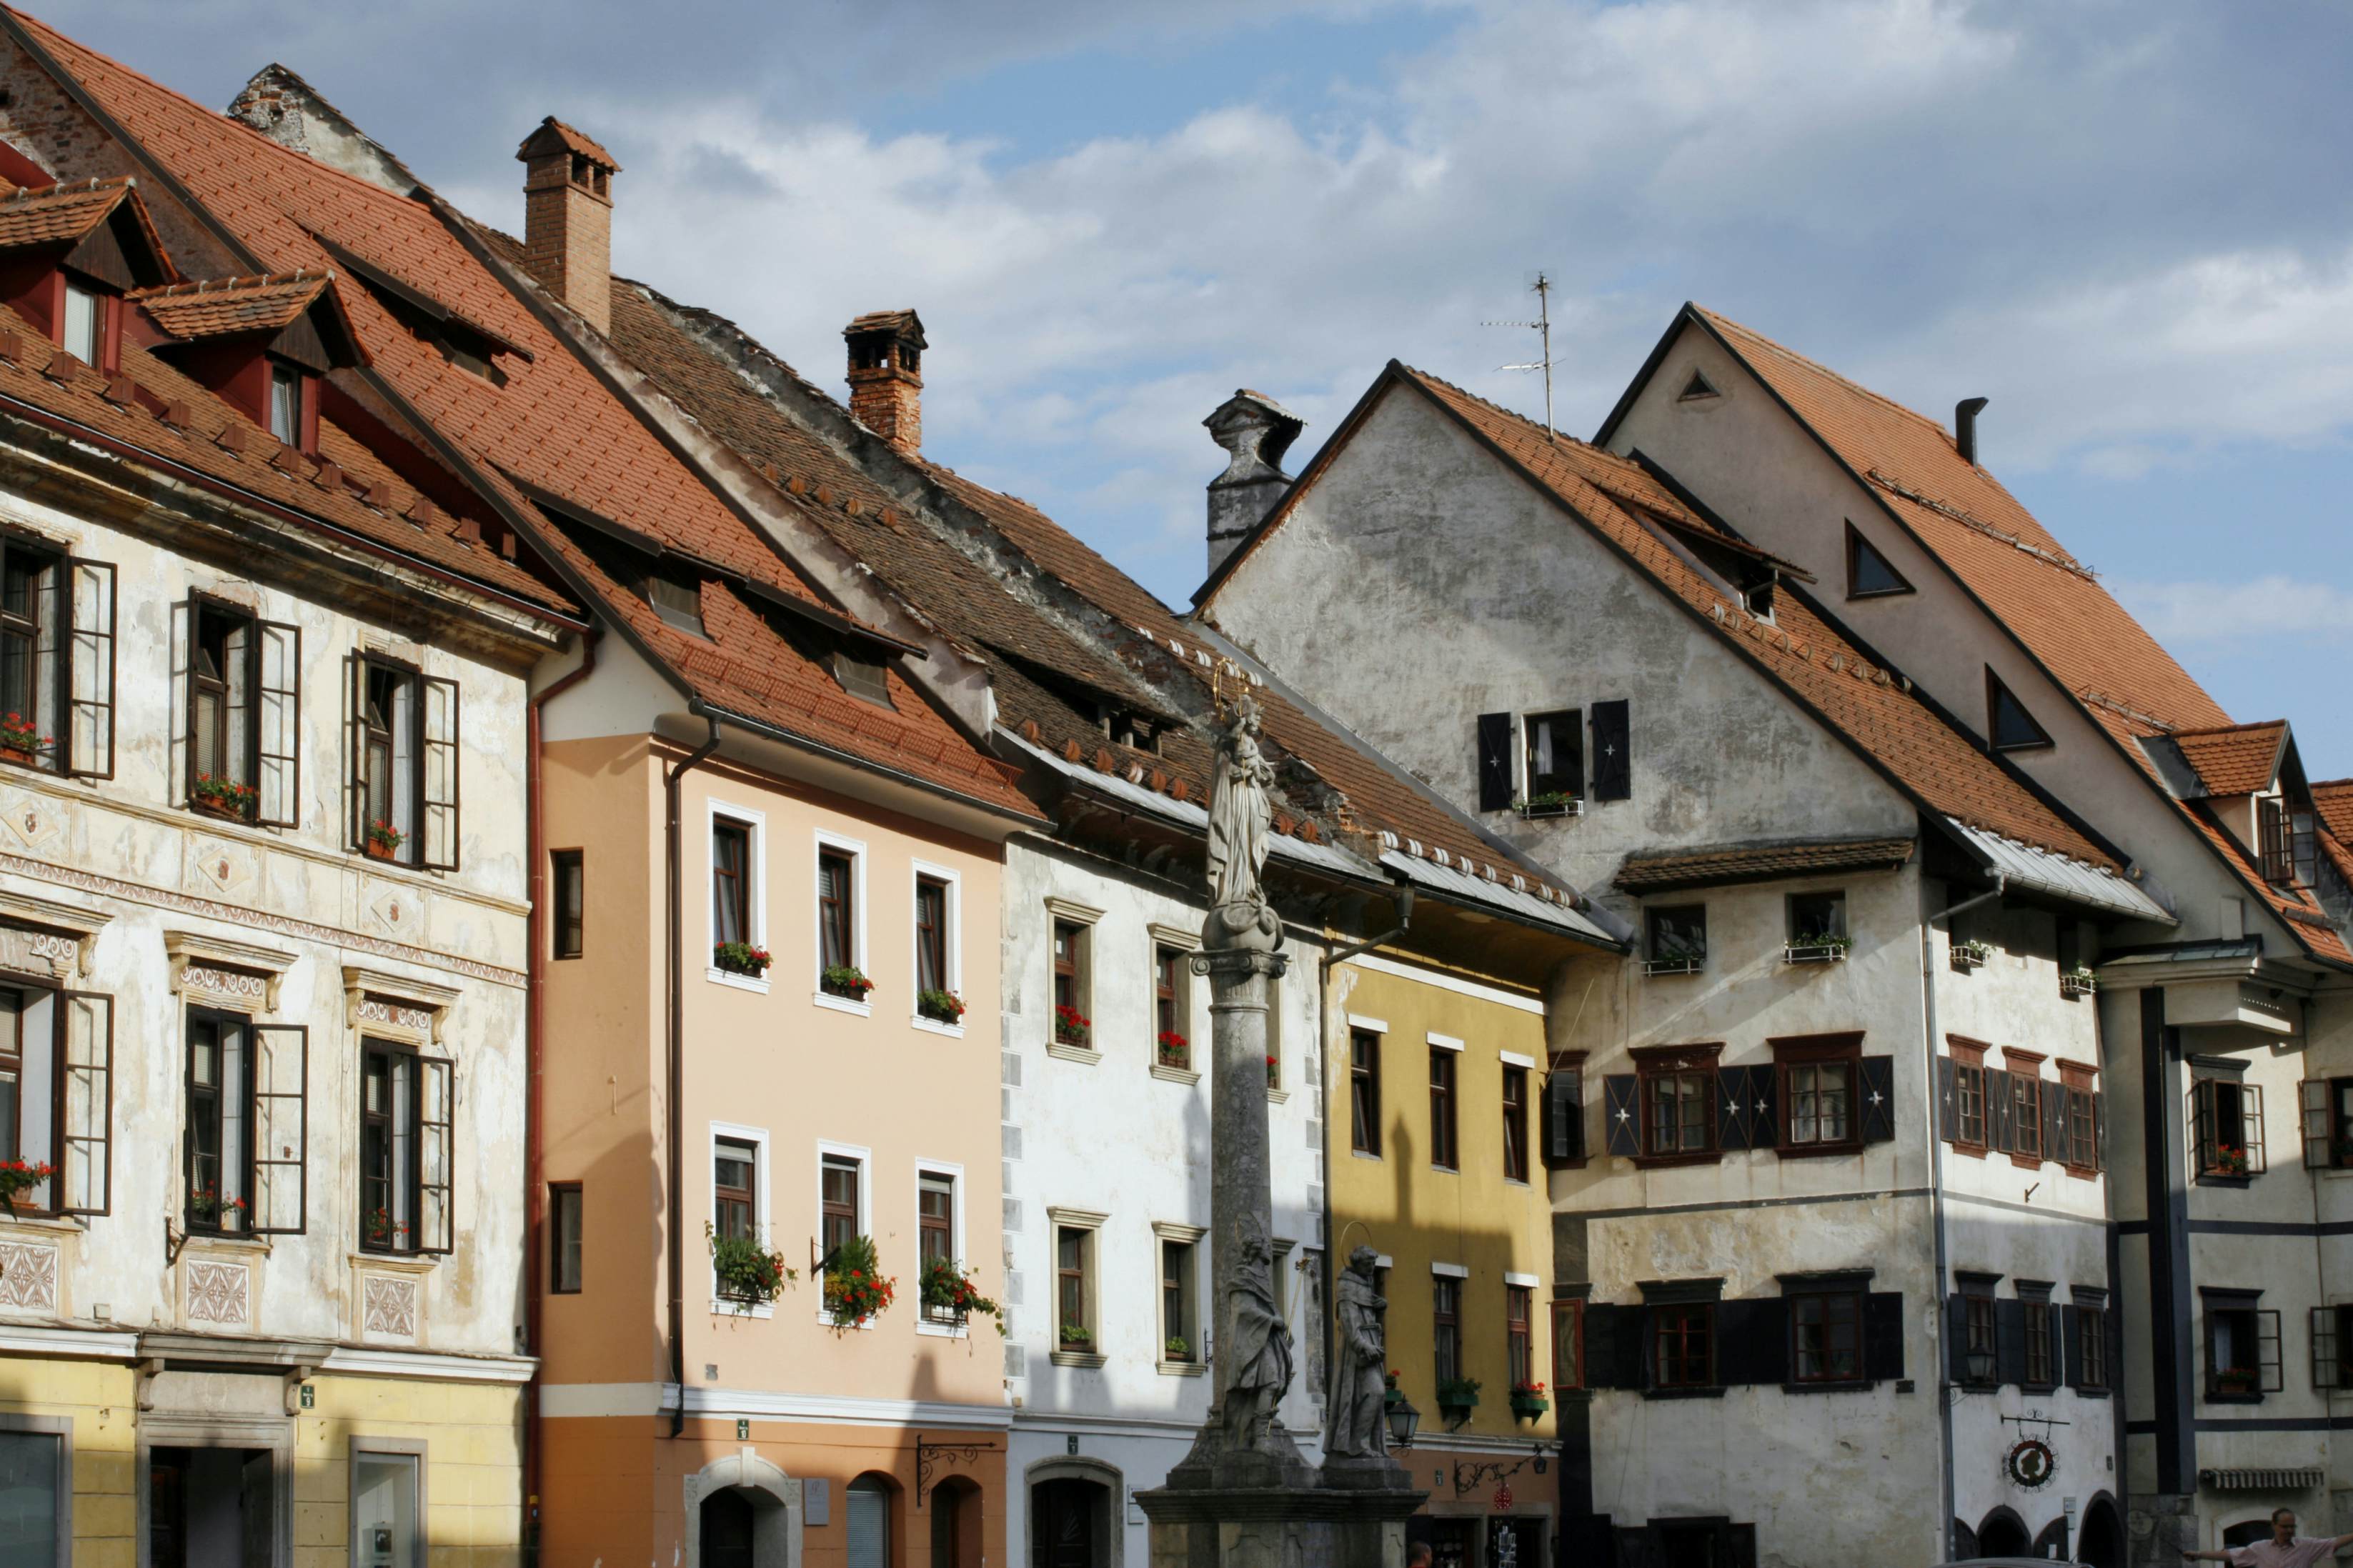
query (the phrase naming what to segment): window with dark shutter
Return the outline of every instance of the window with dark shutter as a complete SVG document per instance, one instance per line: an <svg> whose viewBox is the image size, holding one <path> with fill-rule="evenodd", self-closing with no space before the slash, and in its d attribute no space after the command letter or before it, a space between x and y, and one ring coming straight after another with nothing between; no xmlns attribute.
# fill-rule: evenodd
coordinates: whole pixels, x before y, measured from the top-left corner
<svg viewBox="0 0 2353 1568"><path fill-rule="evenodd" d="M1588 1387L1584 1341L1584 1317L1587 1302L1572 1299L1552 1301L1553 1383L1556 1391L1575 1390Z"/></svg>
<svg viewBox="0 0 2353 1568"><path fill-rule="evenodd" d="M2279 1311L2257 1308L2260 1291L2205 1288L2200 1292L2204 1318L2205 1398L2214 1403L2257 1403L2266 1394L2283 1388Z"/></svg>
<svg viewBox="0 0 2353 1568"><path fill-rule="evenodd" d="M2096 1393L2109 1390L2108 1318L2105 1291L2078 1286L2073 1292L2075 1300L2067 1310L2064 1324L2067 1343L2069 1384L2080 1391Z"/></svg>
<svg viewBox="0 0 2353 1568"><path fill-rule="evenodd" d="M1591 712L1592 736L1592 797L1599 803L1630 798L1630 730L1629 703L1622 699L1594 703Z"/></svg>
<svg viewBox="0 0 2353 1568"><path fill-rule="evenodd" d="M1980 1284L1965 1280L1958 1298L1961 1331L1957 1343L1961 1354L1956 1379L1973 1386L1992 1386L2001 1380L1998 1304L1989 1283Z"/></svg>
<svg viewBox="0 0 2353 1568"><path fill-rule="evenodd" d="M1893 1058L1883 1056L1860 1057L1857 1061L1857 1116L1862 1142L1866 1144L1894 1141L1895 1131Z"/></svg>
<svg viewBox="0 0 2353 1568"><path fill-rule="evenodd" d="M1556 1066L1544 1081L1543 1138L1544 1163L1551 1170L1580 1165L1586 1157L1585 1147L1583 1072L1581 1063L1564 1062Z"/></svg>
<svg viewBox="0 0 2353 1568"><path fill-rule="evenodd" d="M1912 585L1849 521L1845 530L1848 579L1847 598L1855 599L1907 594L1915 591Z"/></svg>
<svg viewBox="0 0 2353 1568"><path fill-rule="evenodd" d="M1947 1037L1954 1078L1952 1140L1958 1152L1983 1154L1990 1145L1988 1121L1989 1090L1983 1061L1984 1046L1978 1042Z"/></svg>
<svg viewBox="0 0 2353 1568"><path fill-rule="evenodd" d="M1476 762L1478 808L1482 813L1509 809L1514 797L1512 743L1513 718L1509 712L1478 714L1476 721Z"/></svg>
<svg viewBox="0 0 2353 1568"><path fill-rule="evenodd" d="M1775 1144L1784 1157L1851 1152L1861 1147L1858 1083L1861 1034L1844 1034L1772 1039L1780 1116Z"/></svg>
<svg viewBox="0 0 2353 1568"><path fill-rule="evenodd" d="M1641 1153L1646 1159L1686 1161L1710 1158L1715 1154L1718 1131L1715 1109L1715 1057L1721 1046L1700 1047L1648 1047L1636 1052L1641 1092Z"/></svg>
<svg viewBox="0 0 2353 1568"><path fill-rule="evenodd" d="M1580 710L1570 710L1528 714L1523 721L1525 745L1524 776L1526 784L1523 802L1529 806L1551 805L1582 799L1585 794L1584 718Z"/></svg>
<svg viewBox="0 0 2353 1568"><path fill-rule="evenodd" d="M1778 1137L1778 1068L1768 1063L1720 1068L1717 1077L1717 1130L1720 1148L1726 1151L1776 1148Z"/></svg>
<svg viewBox="0 0 2353 1568"><path fill-rule="evenodd" d="M1715 1385L1714 1330L1717 1302L1706 1301L1665 1304L1650 1309L1651 1319L1651 1366L1652 1387L1668 1390L1704 1388Z"/></svg>
<svg viewBox="0 0 2353 1568"><path fill-rule="evenodd" d="M1633 1158L1641 1154L1640 1111L1640 1079L1636 1074L1610 1075L1604 1078L1604 1121L1606 1151L1612 1156Z"/></svg>
<svg viewBox="0 0 2353 1568"><path fill-rule="evenodd" d="M2021 1385L2030 1391L2048 1391L2058 1384L2060 1343L2054 1321L2057 1315L2050 1298L2050 1285L2021 1280L2018 1283L2021 1352L2019 1365Z"/></svg>

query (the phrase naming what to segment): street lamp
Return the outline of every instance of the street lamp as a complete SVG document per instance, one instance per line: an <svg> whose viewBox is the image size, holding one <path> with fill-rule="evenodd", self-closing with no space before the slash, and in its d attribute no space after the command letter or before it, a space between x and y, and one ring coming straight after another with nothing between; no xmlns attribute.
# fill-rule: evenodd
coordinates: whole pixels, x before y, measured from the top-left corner
<svg viewBox="0 0 2353 1568"><path fill-rule="evenodd" d="M1972 1347L1966 1352L1965 1361L1968 1379L1974 1384L1989 1384L1994 1381L1996 1358L1991 1349Z"/></svg>
<svg viewBox="0 0 2353 1568"><path fill-rule="evenodd" d="M1419 1422L1419 1413L1400 1393L1394 1402L1388 1405L1385 1415L1392 1447L1409 1450Z"/></svg>

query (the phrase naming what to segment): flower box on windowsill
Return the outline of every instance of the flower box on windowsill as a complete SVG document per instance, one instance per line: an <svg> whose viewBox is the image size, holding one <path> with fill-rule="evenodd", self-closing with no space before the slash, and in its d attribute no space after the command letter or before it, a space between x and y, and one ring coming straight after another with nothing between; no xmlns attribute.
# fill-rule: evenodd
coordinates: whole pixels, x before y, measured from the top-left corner
<svg viewBox="0 0 2353 1568"><path fill-rule="evenodd" d="M1479 1403L1479 1395L1482 1385L1478 1379L1457 1379L1440 1380L1437 1389L1437 1402L1442 1415L1458 1423L1467 1420Z"/></svg>
<svg viewBox="0 0 2353 1568"><path fill-rule="evenodd" d="M1527 799L1514 800L1513 808L1523 819L1533 820L1568 816L1581 816L1584 804L1581 799L1559 795L1548 795Z"/></svg>
<svg viewBox="0 0 2353 1568"><path fill-rule="evenodd" d="M192 795L187 803L192 811L240 823L250 822L252 813L249 807L237 805L229 802L202 795Z"/></svg>
<svg viewBox="0 0 2353 1568"><path fill-rule="evenodd" d="M1697 955L1682 955L1645 960L1643 973L1647 976L1672 976L1694 974L1702 972L1704 966L1704 958Z"/></svg>
<svg viewBox="0 0 2353 1568"><path fill-rule="evenodd" d="M1835 963L1846 961L1852 944L1849 939L1840 939L1788 943L1785 948L1785 961L1790 964Z"/></svg>
<svg viewBox="0 0 2353 1568"><path fill-rule="evenodd" d="M21 747L10 745L0 745L0 760L26 766L36 767L45 766L44 763L37 753Z"/></svg>
<svg viewBox="0 0 2353 1568"><path fill-rule="evenodd" d="M2232 1369L2211 1374L2209 1390L2210 1398L2243 1398L2258 1394L2260 1391L2260 1374L2253 1370Z"/></svg>
<svg viewBox="0 0 2353 1568"><path fill-rule="evenodd" d="M1169 1030L1157 1036L1155 1041L1155 1058L1159 1066L1182 1071L1190 1069L1190 1057L1189 1043L1184 1037Z"/></svg>
<svg viewBox="0 0 2353 1568"><path fill-rule="evenodd" d="M1954 972L1967 973L1982 967L1989 960L1991 951L1989 944L1980 941L1968 941L1954 943L1950 946L1948 960L1950 967Z"/></svg>
<svg viewBox="0 0 2353 1568"><path fill-rule="evenodd" d="M1541 1418L1549 1408L1549 1402L1543 1393L1537 1391L1514 1389L1511 1394L1509 1400L1511 1411L1516 1420L1531 1422Z"/></svg>
<svg viewBox="0 0 2353 1568"><path fill-rule="evenodd" d="M2063 997L2072 998L2094 994L2096 989L2096 980L2092 971L2087 968L2080 968L2060 974L2060 992Z"/></svg>
<svg viewBox="0 0 2353 1568"><path fill-rule="evenodd" d="M754 979L763 978L772 961L771 955L763 948L742 942L722 942L714 944L712 965L722 972Z"/></svg>
<svg viewBox="0 0 2353 1568"><path fill-rule="evenodd" d="M823 970L820 978L820 990L825 994L854 1003L864 1004L874 984L858 969L850 966L833 966Z"/></svg>
<svg viewBox="0 0 2353 1568"><path fill-rule="evenodd" d="M940 990L923 990L919 993L917 999L917 1015L929 1022L953 1026L960 1026L966 1005L955 993Z"/></svg>

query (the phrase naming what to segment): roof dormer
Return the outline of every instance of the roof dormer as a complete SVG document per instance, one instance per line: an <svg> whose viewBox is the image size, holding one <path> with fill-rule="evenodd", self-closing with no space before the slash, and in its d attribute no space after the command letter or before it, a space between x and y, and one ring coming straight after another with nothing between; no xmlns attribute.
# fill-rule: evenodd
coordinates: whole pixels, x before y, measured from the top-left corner
<svg viewBox="0 0 2353 1568"><path fill-rule="evenodd" d="M317 270L184 283L140 290L130 298L142 310L153 345L286 446L316 455L321 380L332 370L362 363L365 359L341 308L332 271Z"/></svg>
<svg viewBox="0 0 2353 1568"><path fill-rule="evenodd" d="M132 290L169 284L176 276L130 176L34 188L7 181L0 203L0 299L63 351L96 370L111 374L119 366L124 297Z"/></svg>

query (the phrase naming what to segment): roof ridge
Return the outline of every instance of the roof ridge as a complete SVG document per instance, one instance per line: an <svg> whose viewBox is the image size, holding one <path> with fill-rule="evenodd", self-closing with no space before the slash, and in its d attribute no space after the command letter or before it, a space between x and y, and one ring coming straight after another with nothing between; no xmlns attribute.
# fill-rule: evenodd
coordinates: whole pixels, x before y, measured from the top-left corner
<svg viewBox="0 0 2353 1568"><path fill-rule="evenodd" d="M136 175L126 173L113 175L95 176L71 182L59 182L41 187L16 185L4 199L13 203L28 203L35 200L90 195L98 191L119 188L134 188Z"/></svg>
<svg viewBox="0 0 2353 1568"><path fill-rule="evenodd" d="M2194 729L2177 729L2169 731L2169 738L2179 740L2250 732L2285 727L2290 721L2284 717L2262 721L2246 721L2220 726L2210 726Z"/></svg>
<svg viewBox="0 0 2353 1568"><path fill-rule="evenodd" d="M1869 387L1761 332L1705 306L1695 303L1691 307L1715 325L1736 331L1764 348L1828 377L1860 395L1937 432L1949 442L1951 438L1950 431L1939 421Z"/></svg>
<svg viewBox="0 0 2353 1568"><path fill-rule="evenodd" d="M222 279L205 279L132 289L124 297L136 300L168 297L185 297L284 285L310 280L329 281L336 276L332 268L314 269L299 267L290 271L243 275Z"/></svg>

